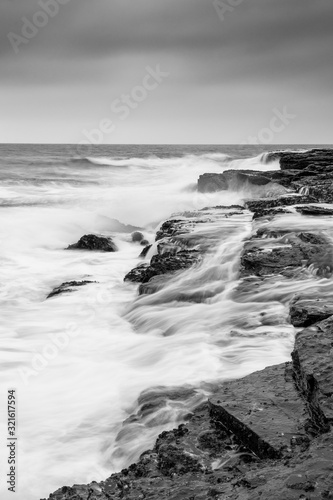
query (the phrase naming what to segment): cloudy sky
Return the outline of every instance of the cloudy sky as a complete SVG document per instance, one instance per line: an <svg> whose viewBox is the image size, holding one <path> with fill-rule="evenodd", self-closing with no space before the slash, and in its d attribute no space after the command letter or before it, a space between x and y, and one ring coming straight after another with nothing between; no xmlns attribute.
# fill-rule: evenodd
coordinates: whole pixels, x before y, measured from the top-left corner
<svg viewBox="0 0 333 500"><path fill-rule="evenodd" d="M333 19L333 0L217 0L190 0L2 0L0 22L0 110L0 142L80 142L91 136L106 143L236 143L247 142L270 124L277 110L286 110L292 118L273 135L272 143L332 143ZM155 81L150 77L148 68L164 73ZM40 27L28 26L27 21Z"/></svg>

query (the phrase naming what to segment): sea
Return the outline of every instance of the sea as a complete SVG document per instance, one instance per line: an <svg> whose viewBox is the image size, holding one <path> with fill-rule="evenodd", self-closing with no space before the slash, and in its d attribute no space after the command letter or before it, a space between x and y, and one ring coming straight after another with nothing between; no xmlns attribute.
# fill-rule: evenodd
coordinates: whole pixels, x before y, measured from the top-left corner
<svg viewBox="0 0 333 500"><path fill-rule="evenodd" d="M283 282L279 277L266 283L241 286L239 264L244 241L252 235L252 214L247 211L194 229L215 236L201 264L172 277L162 291L139 297L137 284L124 281L124 276L142 261L139 257L142 247L130 237L133 231L139 231L153 244L156 230L170 217L190 217L205 206L243 204L245 199L266 194L242 190L200 193L196 189L198 177L205 173L218 173L230 169L264 170L279 169L279 161L268 162L267 152L279 150L307 150L310 146L226 145L111 145L89 146L4 144L0 147L0 385L1 428L0 436L0 499L39 500L62 486L102 480L134 462L144 450L149 449L160 432L178 426L194 406L203 402L220 382L241 377L270 365L290 360L295 330L289 323L287 302L300 285L295 281ZM8 491L8 427L7 394L15 390L16 494ZM64 250L86 233L111 236L119 249L113 253ZM147 415L138 412L140 398L150 393L165 396L165 402ZM87 280L95 282L72 291L46 299L53 288L72 280ZM293 224L296 229L313 226L314 222L295 214ZM314 286L310 275L302 284L303 288ZM157 252L154 243L148 256Z"/></svg>

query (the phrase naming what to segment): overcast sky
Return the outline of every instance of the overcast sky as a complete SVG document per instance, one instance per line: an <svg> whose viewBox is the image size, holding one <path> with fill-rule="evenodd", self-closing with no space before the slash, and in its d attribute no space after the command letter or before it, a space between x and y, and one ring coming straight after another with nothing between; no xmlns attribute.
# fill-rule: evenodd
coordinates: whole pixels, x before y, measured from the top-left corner
<svg viewBox="0 0 333 500"><path fill-rule="evenodd" d="M277 110L286 110L292 117L272 138L273 143L332 143L333 19L333 0L220 0L220 7L216 8L212 0L69 0L45 0L2 0L0 20L0 110L0 142L60 142L77 143L91 136L106 143L245 143L270 124ZM44 1L60 11L55 15L37 15ZM147 67L154 69L159 66L164 75L157 83L147 76ZM21 31L27 22L22 18L46 26ZM92 133L106 119L111 121L104 132ZM119 106L125 95L131 95L130 104ZM146 88L137 90L144 80Z"/></svg>

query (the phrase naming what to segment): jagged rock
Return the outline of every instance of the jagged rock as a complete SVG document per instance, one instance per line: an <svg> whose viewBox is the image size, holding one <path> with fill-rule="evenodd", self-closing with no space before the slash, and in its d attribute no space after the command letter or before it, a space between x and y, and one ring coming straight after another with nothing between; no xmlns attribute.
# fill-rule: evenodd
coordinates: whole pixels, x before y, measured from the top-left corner
<svg viewBox="0 0 333 500"><path fill-rule="evenodd" d="M333 347L333 315L327 319L305 329L297 333L295 343L294 350L292 354L297 383L304 394L311 407L314 417L317 421L318 429L327 428L327 421L333 422Z"/></svg>
<svg viewBox="0 0 333 500"><path fill-rule="evenodd" d="M255 213L255 218L258 218L265 214L266 210L271 208L288 206L299 204L316 202L316 199L308 196L297 195L282 196L275 198L267 198L255 200L250 200L246 201L246 207L251 211Z"/></svg>
<svg viewBox="0 0 333 500"><path fill-rule="evenodd" d="M158 254L153 256L149 265L142 264L138 267L134 269L135 273L132 275L132 271L125 276L125 281L130 280L138 282L145 283L155 276L173 272L188 268L198 261L200 257L200 252L193 250L182 250L174 254L170 252L166 252L160 255ZM136 278L132 280L132 276Z"/></svg>
<svg viewBox="0 0 333 500"><path fill-rule="evenodd" d="M333 315L333 301L329 302L324 299L303 297L298 295L291 303L290 308L290 319L292 324L297 327L306 327L323 320Z"/></svg>
<svg viewBox="0 0 333 500"><path fill-rule="evenodd" d="M280 160L280 166L281 170L302 170L308 168L315 170L319 167L320 169L324 170L328 167L332 167L333 163L333 149L317 149L314 149L303 152L291 152L285 151L269 153L267 159L268 161L272 161L278 159Z"/></svg>
<svg viewBox="0 0 333 500"><path fill-rule="evenodd" d="M136 267L132 269L129 273L127 273L124 279L124 281L130 281L140 283L144 280L146 272L150 264L146 263L141 263L143 264L140 264Z"/></svg>
<svg viewBox="0 0 333 500"><path fill-rule="evenodd" d="M261 186L266 185L271 182L270 178L266 176L263 172L247 170L228 170L220 174L207 173L200 176L198 180L198 192L213 192L230 189L237 189L242 187L247 184Z"/></svg>
<svg viewBox="0 0 333 500"><path fill-rule="evenodd" d="M292 437L296 436L299 444L309 442L306 430L309 425L309 417L304 402L294 387L291 368L292 364L288 363L267 368L242 379L223 384L217 394L209 400L213 418L234 434L240 442L261 458L274 458L279 457L285 452L289 453L293 445Z"/></svg>
<svg viewBox="0 0 333 500"><path fill-rule="evenodd" d="M157 241L163 238L181 234L187 233L189 232L189 228L187 227L188 223L189 222L183 219L173 219L164 222L161 227L157 232L156 234L155 241Z"/></svg>
<svg viewBox="0 0 333 500"><path fill-rule="evenodd" d="M96 283L96 281L82 280L84 281L75 281L65 282L60 285L60 286L56 287L48 294L47 299L59 294L72 292L76 290L77 288L78 287L86 285L92 283Z"/></svg>
<svg viewBox="0 0 333 500"><path fill-rule="evenodd" d="M79 250L99 251L108 252L113 252L117 251L117 247L112 240L112 238L108 237L99 236L92 234L82 236L78 242L74 244L68 246L67 249L74 250L78 249Z"/></svg>
<svg viewBox="0 0 333 500"><path fill-rule="evenodd" d="M138 242L140 243L143 239L144 241L144 236L142 232L138 231L136 231L132 233L131 236L133 242Z"/></svg>
<svg viewBox="0 0 333 500"><path fill-rule="evenodd" d="M324 256L329 243L323 236L310 233L301 233L287 232L284 236L277 238L275 242L271 242L266 239L249 241L244 246L244 250L241 259L241 275L246 276L251 275L262 276L270 274L283 274L290 277L290 273L294 270L305 265L321 266L320 262Z"/></svg>
<svg viewBox="0 0 333 500"><path fill-rule="evenodd" d="M333 207L332 209L315 205L312 205L308 206L304 206L296 207L297 211L304 215L319 216L333 216Z"/></svg>

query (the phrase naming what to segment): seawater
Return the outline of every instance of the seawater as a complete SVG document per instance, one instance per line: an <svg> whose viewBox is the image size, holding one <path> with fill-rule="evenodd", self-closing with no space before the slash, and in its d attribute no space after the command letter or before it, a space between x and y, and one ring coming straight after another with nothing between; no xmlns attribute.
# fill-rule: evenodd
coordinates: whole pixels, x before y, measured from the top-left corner
<svg viewBox="0 0 333 500"><path fill-rule="evenodd" d="M141 452L150 447L161 430L173 428L192 407L210 394L210 384L240 377L269 365L290 359L294 330L288 323L286 301L297 289L297 282L276 282L242 290L238 276L239 262L244 240L251 235L252 226L249 212L200 225L195 229L211 243L202 263L174 277L156 294L138 297L137 286L123 281L125 274L140 262L138 256L142 248L131 240L131 232L138 227L150 242L163 221L180 212L188 215L207 206L239 204L252 193L239 191L202 194L195 191L199 174L235 169L279 169L279 162L267 163L265 152L279 147L239 146L95 146L79 157L71 145L1 145L0 150L0 329L1 355L0 372L1 394L1 498L10 498L3 472L8 470L5 438L7 434L6 397L7 389L16 388L18 405L18 478L16 499L25 500L43 498L61 486L103 479L137 459ZM123 422L137 411L139 395L156 387L161 391L180 387L195 388L195 397L169 402L164 409L135 425L124 427ZM119 250L115 253L64 251L66 247L88 232L112 236ZM46 300L49 291L64 282L83 279L97 282ZM294 227L310 227L313 221L295 214ZM203 300L183 300L186 294L201 296ZM314 286L310 278L302 286ZM307 149L303 146L293 146L289 149Z"/></svg>

